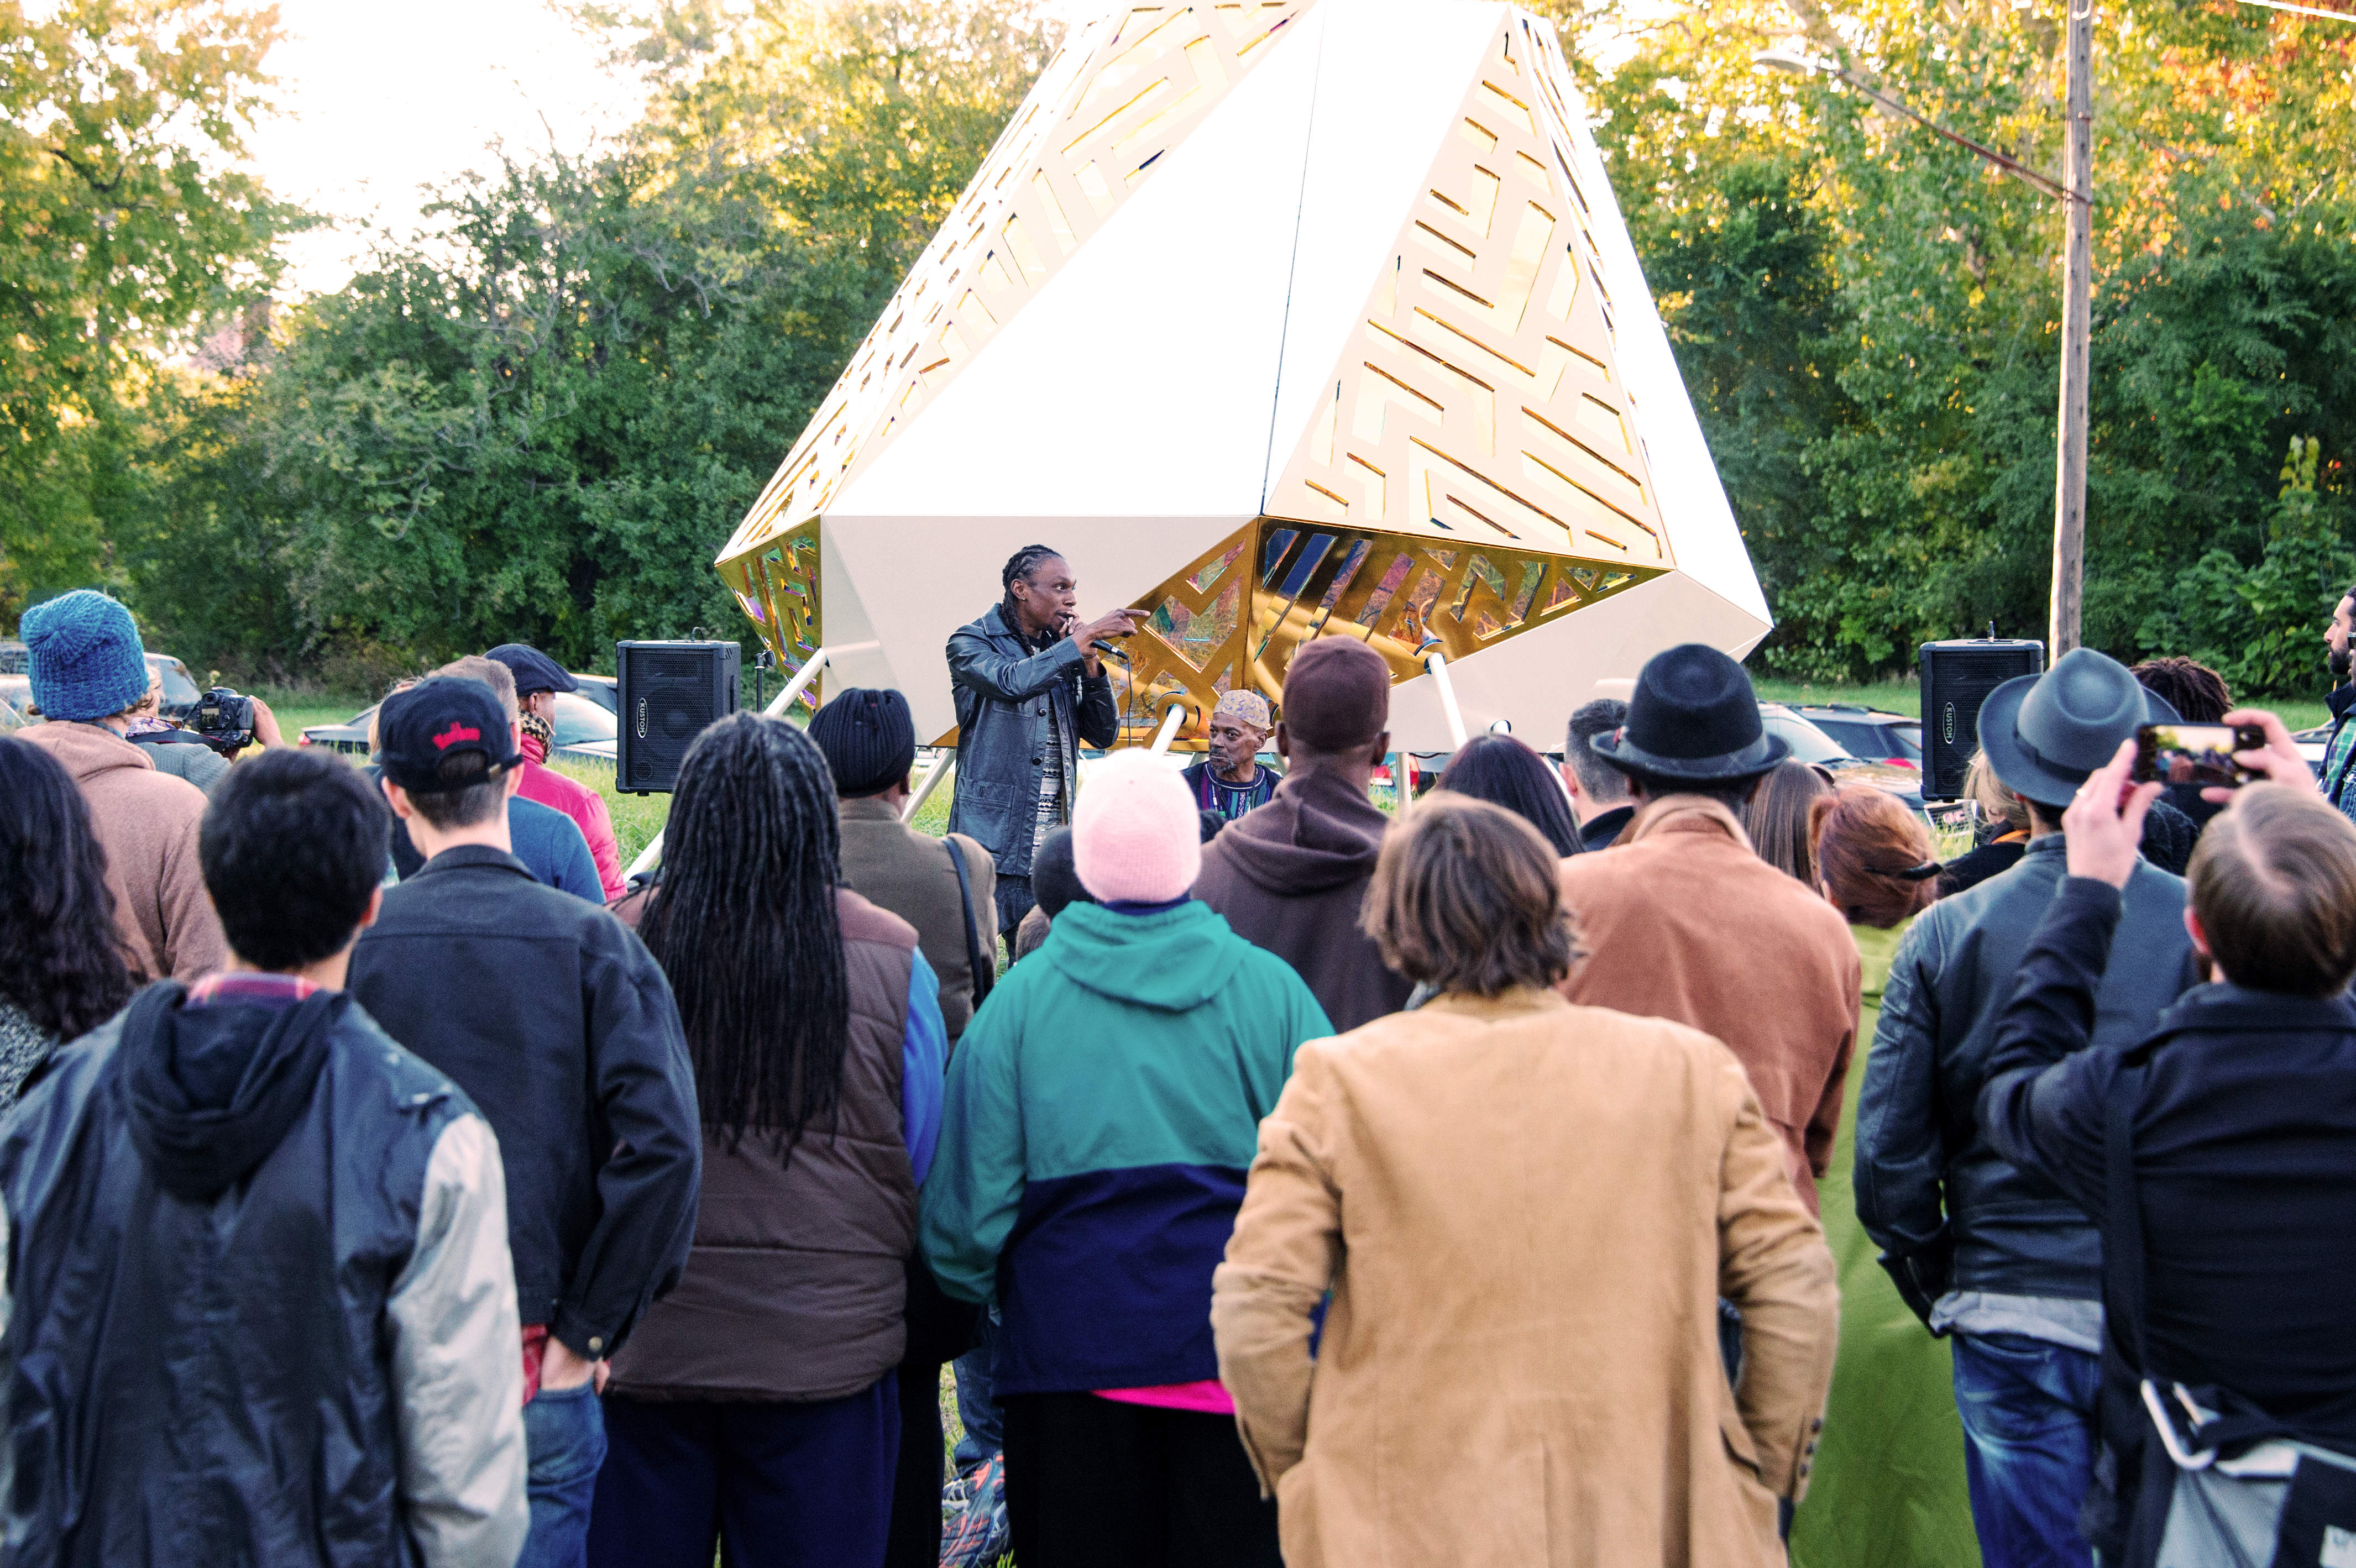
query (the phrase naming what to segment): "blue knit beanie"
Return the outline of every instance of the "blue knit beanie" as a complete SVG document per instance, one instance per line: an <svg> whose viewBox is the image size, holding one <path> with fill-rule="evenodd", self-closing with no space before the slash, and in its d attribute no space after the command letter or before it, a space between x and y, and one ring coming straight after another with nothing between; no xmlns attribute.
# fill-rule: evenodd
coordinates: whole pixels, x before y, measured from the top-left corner
<svg viewBox="0 0 2356 1568"><path fill-rule="evenodd" d="M151 685L142 644L131 613L118 602L95 591L78 590L25 610L20 620L20 634L29 651L31 698L46 718L61 720L86 720L116 715L141 699Z"/></svg>

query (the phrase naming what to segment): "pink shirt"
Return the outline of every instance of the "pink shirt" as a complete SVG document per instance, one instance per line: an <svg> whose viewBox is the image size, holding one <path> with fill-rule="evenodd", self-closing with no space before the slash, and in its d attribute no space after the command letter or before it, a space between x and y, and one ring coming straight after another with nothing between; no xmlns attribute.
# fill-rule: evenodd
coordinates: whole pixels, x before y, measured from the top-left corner
<svg viewBox="0 0 2356 1568"><path fill-rule="evenodd" d="M524 798L562 812L578 825L591 852L607 901L619 898L626 891L616 841L605 801L596 791L545 766L540 759L543 749L530 736L522 743L526 758L519 794Z"/></svg>

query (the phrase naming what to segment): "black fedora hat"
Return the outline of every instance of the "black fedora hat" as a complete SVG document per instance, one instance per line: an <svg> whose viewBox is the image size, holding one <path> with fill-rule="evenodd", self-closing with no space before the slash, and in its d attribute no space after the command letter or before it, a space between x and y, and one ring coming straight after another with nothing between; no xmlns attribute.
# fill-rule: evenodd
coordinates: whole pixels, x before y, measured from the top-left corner
<svg viewBox="0 0 2356 1568"><path fill-rule="evenodd" d="M1764 732L1755 694L1745 670L1729 656L1705 645L1687 643L1655 656L1642 669L1630 699L1626 721L1619 730L1591 736L1591 750L1623 773L1691 783L1732 784L1766 773L1790 753L1787 741Z"/></svg>
<svg viewBox="0 0 2356 1568"><path fill-rule="evenodd" d="M2064 808L2094 771L2108 763L2139 724L2179 721L2180 717L2167 700L2143 688L2127 667L2097 651L2080 647L2065 655L2042 675L2016 677L1995 688L1984 701L1977 718L1979 746L1999 782L2017 795L2048 808Z"/></svg>

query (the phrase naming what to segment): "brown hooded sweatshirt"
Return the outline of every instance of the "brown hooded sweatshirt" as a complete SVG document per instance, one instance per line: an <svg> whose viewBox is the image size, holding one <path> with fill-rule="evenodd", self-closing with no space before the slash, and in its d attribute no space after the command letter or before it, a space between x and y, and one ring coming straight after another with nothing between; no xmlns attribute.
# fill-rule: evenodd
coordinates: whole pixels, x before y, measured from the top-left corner
<svg viewBox="0 0 2356 1568"><path fill-rule="evenodd" d="M1355 785L1328 773L1314 772L1285 777L1269 801L1227 825L1203 848L1202 869L1193 894L1224 917L1237 934L1290 963L1317 998L1338 1034L1403 1008L1414 983L1385 967L1374 943L1359 928L1360 909L1390 819Z"/></svg>
<svg viewBox="0 0 2356 1568"><path fill-rule="evenodd" d="M158 773L145 749L96 724L54 720L16 731L17 738L48 752L72 775L85 800L107 863L106 880L114 900L116 923L143 977L190 980L226 966L230 954L220 924L203 881L198 857L198 826L207 804L205 794L183 779Z"/></svg>

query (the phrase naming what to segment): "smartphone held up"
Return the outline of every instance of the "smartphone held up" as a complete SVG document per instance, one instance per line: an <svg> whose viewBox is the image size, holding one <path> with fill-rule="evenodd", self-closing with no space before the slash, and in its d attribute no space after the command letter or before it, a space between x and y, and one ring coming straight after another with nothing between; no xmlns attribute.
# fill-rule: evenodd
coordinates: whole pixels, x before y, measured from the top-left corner
<svg viewBox="0 0 2356 1568"><path fill-rule="evenodd" d="M2239 765L2235 752L2265 749L2265 731L2258 725L2197 724L2179 722L2138 725L2136 733L2136 759L2131 777L2135 783L2192 784L2210 788L2234 789L2260 775Z"/></svg>

